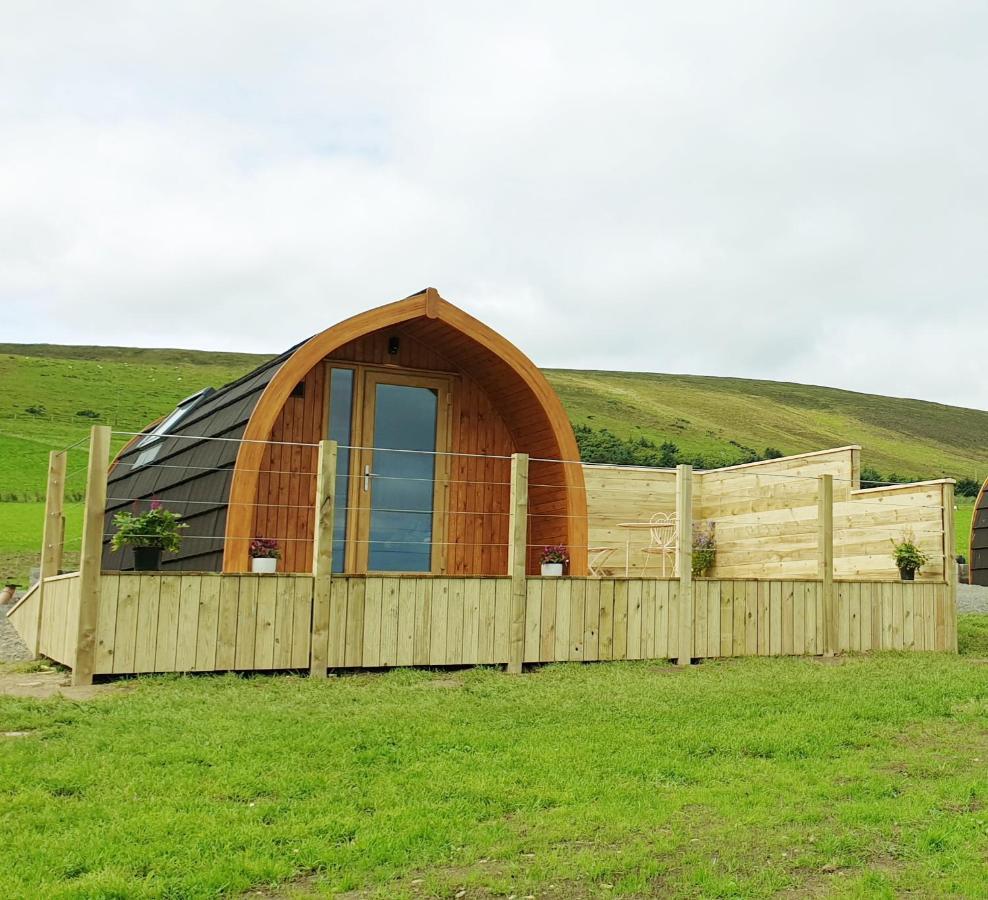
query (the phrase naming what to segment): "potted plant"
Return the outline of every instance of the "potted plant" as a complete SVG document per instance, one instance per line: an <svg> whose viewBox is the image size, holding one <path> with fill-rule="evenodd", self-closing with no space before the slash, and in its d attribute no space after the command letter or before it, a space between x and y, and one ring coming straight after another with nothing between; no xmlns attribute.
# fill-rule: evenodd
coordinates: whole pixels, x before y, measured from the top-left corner
<svg viewBox="0 0 988 900"><path fill-rule="evenodd" d="M181 531L189 526L180 521L179 515L167 509L158 501L153 500L148 511L138 515L128 512L117 513L113 518L117 530L112 539L112 549L118 550L125 546L133 547L134 567L135 571L155 571L159 569L162 551L177 552L181 544Z"/></svg>
<svg viewBox="0 0 988 900"><path fill-rule="evenodd" d="M277 562L282 555L277 541L272 539L256 538L252 541L249 552L251 557L252 573L273 574L277 569Z"/></svg>
<svg viewBox="0 0 988 900"><path fill-rule="evenodd" d="M928 562L928 558L915 543L915 536L909 531L900 542L893 541L893 558L900 573L901 581L915 581L915 573Z"/></svg>
<svg viewBox="0 0 988 900"><path fill-rule="evenodd" d="M569 559L565 546L554 545L544 547L541 556L541 575L547 577L559 577L563 575L564 567L569 564Z"/></svg>
<svg viewBox="0 0 988 900"><path fill-rule="evenodd" d="M710 521L703 523L694 523L693 528L692 555L692 576L701 577L708 575L714 564L716 556L715 523Z"/></svg>

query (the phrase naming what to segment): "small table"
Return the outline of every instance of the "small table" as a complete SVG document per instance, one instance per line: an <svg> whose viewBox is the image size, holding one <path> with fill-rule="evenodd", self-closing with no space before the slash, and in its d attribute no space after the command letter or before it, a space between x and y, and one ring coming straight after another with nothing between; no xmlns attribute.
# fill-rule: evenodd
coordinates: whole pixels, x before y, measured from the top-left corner
<svg viewBox="0 0 988 900"><path fill-rule="evenodd" d="M632 522L618 523L618 527L627 529L626 550L625 577L630 577L630 559L631 539L634 530L645 530L650 531L669 530L671 533L676 527L675 519L668 522Z"/></svg>

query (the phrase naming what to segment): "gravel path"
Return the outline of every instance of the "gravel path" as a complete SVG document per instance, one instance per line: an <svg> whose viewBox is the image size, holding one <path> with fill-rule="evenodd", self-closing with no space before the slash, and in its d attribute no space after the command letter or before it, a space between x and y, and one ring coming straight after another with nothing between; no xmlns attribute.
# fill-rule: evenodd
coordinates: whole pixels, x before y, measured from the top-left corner
<svg viewBox="0 0 988 900"><path fill-rule="evenodd" d="M975 612L988 614L988 587L960 584L958 588L958 611L963 612Z"/></svg>
<svg viewBox="0 0 988 900"><path fill-rule="evenodd" d="M31 660L33 656L21 640L14 627L7 617L7 612L12 608L13 604L0 605L0 662L13 662Z"/></svg>

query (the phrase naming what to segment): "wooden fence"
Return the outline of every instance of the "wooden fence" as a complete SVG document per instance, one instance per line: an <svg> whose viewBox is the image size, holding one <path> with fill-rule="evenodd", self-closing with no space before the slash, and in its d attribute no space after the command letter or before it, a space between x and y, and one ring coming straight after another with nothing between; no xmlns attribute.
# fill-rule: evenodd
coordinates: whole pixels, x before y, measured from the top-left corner
<svg viewBox="0 0 988 900"><path fill-rule="evenodd" d="M691 578L692 469L680 465L675 482L680 570L678 579L534 578L527 576L528 456L517 453L512 457L508 563L505 577L338 575L331 574L336 445L323 441L319 450L312 575L111 573L101 571L109 430L97 425L91 442L80 572L57 576L62 556L65 453L51 455L41 582L8 615L32 650L73 668L73 684L90 683L94 675L148 672L307 669L319 676L331 668L373 668L410 665L506 664L508 672L520 672L524 662L624 659L690 659L752 655L806 655L877 649L956 650L956 566L948 565L944 580L917 582L843 581L833 578L833 476L821 475L817 518L818 578L753 580ZM952 502L943 509L943 534L953 534Z"/></svg>
<svg viewBox="0 0 988 900"><path fill-rule="evenodd" d="M103 574L97 618L94 674L196 671L307 669L313 657L314 577L305 575ZM511 578L336 576L331 579L324 653L329 668L375 668L418 665L507 664L510 660ZM683 608L678 579L525 579L524 662L680 658ZM817 581L700 579L693 582L690 658L771 655L819 655L826 652L824 585ZM834 582L835 652L879 650L950 650L955 648L956 622L946 583ZM78 575L50 579L46 584L39 645L42 654L71 667L74 662L73 628L78 614ZM36 592L11 613L16 625L37 620L40 595Z"/></svg>

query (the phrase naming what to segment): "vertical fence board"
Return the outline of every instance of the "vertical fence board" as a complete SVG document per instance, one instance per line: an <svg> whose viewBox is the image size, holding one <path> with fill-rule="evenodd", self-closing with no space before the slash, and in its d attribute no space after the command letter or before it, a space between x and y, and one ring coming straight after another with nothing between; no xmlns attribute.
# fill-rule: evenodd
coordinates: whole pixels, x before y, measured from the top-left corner
<svg viewBox="0 0 988 900"><path fill-rule="evenodd" d="M586 582L584 626L584 660L599 660L599 630L600 604L600 591L601 587L599 578Z"/></svg>
<svg viewBox="0 0 988 900"><path fill-rule="evenodd" d="M667 624L664 635L657 637L656 648L657 654L665 646L665 652L657 658L678 659L691 653L690 649L681 650L681 643L687 635L686 630L681 624L681 619L683 615L682 602L682 586L679 580L664 582L665 587L661 597L665 605L665 615ZM658 621L662 622L662 614L660 609Z"/></svg>
<svg viewBox="0 0 988 900"><path fill-rule="evenodd" d="M544 661L551 661L554 657L556 625L557 587L558 581L554 578L543 579L542 586L542 595L541 614L539 660Z"/></svg>
<svg viewBox="0 0 988 900"><path fill-rule="evenodd" d="M360 667L363 663L366 582L364 578L335 578L333 588L334 594L337 590L346 597L346 618L343 663L343 667Z"/></svg>
<svg viewBox="0 0 988 900"><path fill-rule="evenodd" d="M585 614L587 581L581 579L573 582L571 589L570 634L569 646L570 650L569 659L578 661L585 659Z"/></svg>
<svg viewBox="0 0 988 900"><path fill-rule="evenodd" d="M154 665L154 672L170 672L176 670L176 659L181 597L181 575L161 575L160 580L158 626ZM98 638L97 651L97 671L102 671L99 665L100 647ZM105 587L108 576L103 576L102 581Z"/></svg>
<svg viewBox="0 0 988 900"><path fill-rule="evenodd" d="M892 636L893 648L897 650L903 649L903 593L901 582L892 585L892 609L893 621Z"/></svg>
<svg viewBox="0 0 988 900"><path fill-rule="evenodd" d="M569 659L569 645L572 583L571 579L564 579L557 585L556 602L555 640L553 650L553 658L558 661L565 661Z"/></svg>
<svg viewBox="0 0 988 900"><path fill-rule="evenodd" d="M101 580L101 594L97 620L97 630L94 660L94 673L101 674L112 673L115 650L115 637L117 621L117 603L120 580L119 576L103 576ZM176 626L179 618L176 612Z"/></svg>
<svg viewBox="0 0 988 900"><path fill-rule="evenodd" d="M421 578L415 580L415 627L413 653L413 664L418 665L427 665L430 660L431 649L430 644L431 637L432 593L434 584L431 579Z"/></svg>
<svg viewBox="0 0 988 900"><path fill-rule="evenodd" d="M509 639L510 632L511 594L512 583L510 579L498 578L496 584L495 607L494 661L498 663L508 663L510 654Z"/></svg>
<svg viewBox="0 0 988 900"><path fill-rule="evenodd" d="M914 601L916 582L903 585L903 623L902 627L903 645L903 649L910 650L914 648Z"/></svg>
<svg viewBox="0 0 988 900"><path fill-rule="evenodd" d="M454 664L461 661L463 634L464 600L464 579L457 578L450 581L447 607L448 607L446 653L447 663Z"/></svg>
<svg viewBox="0 0 988 900"><path fill-rule="evenodd" d="M447 660L447 645L449 588L449 579L443 579L433 586L431 610L430 664L435 665L445 664ZM505 637L505 651L508 644Z"/></svg>
<svg viewBox="0 0 988 900"><path fill-rule="evenodd" d="M530 578L526 580L527 587L525 621L525 637L523 658L525 662L537 662L539 658L540 646L542 589L542 578Z"/></svg>
<svg viewBox="0 0 988 900"><path fill-rule="evenodd" d="M277 598L277 580L274 576L259 577L257 592L257 618L255 632L255 666L259 669L274 669L275 649L275 629Z"/></svg>
<svg viewBox="0 0 988 900"><path fill-rule="evenodd" d="M598 658L602 660L613 659L614 600L615 592L615 582L611 579L600 581L600 592L598 630Z"/></svg>
<svg viewBox="0 0 988 900"><path fill-rule="evenodd" d="M306 577L295 577L294 608L291 656L291 667L295 669L307 668L310 664L310 654L312 635L317 632L313 627L313 600L314 580ZM342 640L343 628L336 631L337 643L333 649L338 660L342 658L343 646ZM322 629L318 629L319 634L324 633Z"/></svg>
<svg viewBox="0 0 988 900"><path fill-rule="evenodd" d="M795 587L793 581L784 581L781 585L781 654L786 655L792 655L794 644L794 609L793 611Z"/></svg>
<svg viewBox="0 0 988 900"><path fill-rule="evenodd" d="M635 579L627 584L627 626L625 631L627 644L625 657L629 659L642 659L642 606L643 582L639 579Z"/></svg>
<svg viewBox="0 0 988 900"><path fill-rule="evenodd" d="M398 629L399 578L395 577L384 577L382 591L381 636L380 662L381 666L394 666L397 661Z"/></svg>
<svg viewBox="0 0 988 900"><path fill-rule="evenodd" d="M399 581L398 590L398 608L397 639L395 659L396 664L400 666L407 666L412 664L414 656L416 586L416 579L404 578Z"/></svg>
<svg viewBox="0 0 988 900"><path fill-rule="evenodd" d="M157 637L160 588L160 578L156 575L141 575L140 579L134 665L133 671L140 673L152 672L154 668Z"/></svg>
<svg viewBox="0 0 988 900"><path fill-rule="evenodd" d="M221 579L217 634L217 644L215 666L216 670L229 670L235 667L236 638L238 617L240 578L227 576Z"/></svg>
<svg viewBox="0 0 988 900"><path fill-rule="evenodd" d="M733 581L731 596L732 622L732 644L730 652L732 656L743 656L747 654L746 647L746 586L744 581Z"/></svg>
<svg viewBox="0 0 988 900"><path fill-rule="evenodd" d="M218 628L221 575L204 575L202 579L202 584L199 600L198 629L196 644L195 669L199 671L210 671L215 670L217 636Z"/></svg>
<svg viewBox="0 0 988 900"><path fill-rule="evenodd" d="M177 671L191 671L195 669L197 645L199 605L202 583L202 578L197 575L183 575L181 580L180 617L178 625L175 667ZM124 581L128 576L121 576L120 600L124 595ZM120 624L118 612L117 644L119 657L120 637ZM121 605L118 600L118 610Z"/></svg>
<svg viewBox="0 0 988 900"><path fill-rule="evenodd" d="M378 667L382 665L382 620L384 604L384 578L377 576L367 578L366 585L365 620L364 634L363 665L367 667Z"/></svg>
<svg viewBox="0 0 988 900"><path fill-rule="evenodd" d="M486 578L480 581L479 589L477 659L479 664L489 664L494 662L494 644L496 613L496 582L492 579Z"/></svg>
<svg viewBox="0 0 988 900"><path fill-rule="evenodd" d="M257 617L258 585L258 578L253 577L249 578L240 578L240 585L238 601L238 614L236 636L236 646L234 658L234 667L239 670L249 670L255 667L254 661Z"/></svg>
<svg viewBox="0 0 988 900"><path fill-rule="evenodd" d="M114 657L113 672L118 674L135 672L134 664L136 648L140 576L134 575L121 575L117 604L117 621L114 648Z"/></svg>
<svg viewBox="0 0 988 900"><path fill-rule="evenodd" d="M614 588L613 637L612 646L612 654L614 659L628 659L628 618L629 584L627 580L616 581Z"/></svg>
<svg viewBox="0 0 988 900"><path fill-rule="evenodd" d="M275 613L273 666L277 669L290 668L294 618L294 579L284 576L277 576L277 583Z"/></svg>

